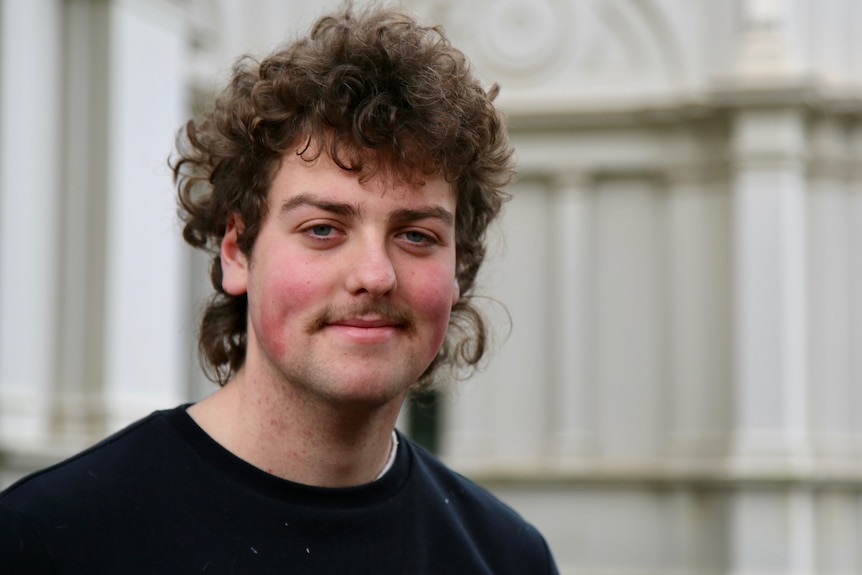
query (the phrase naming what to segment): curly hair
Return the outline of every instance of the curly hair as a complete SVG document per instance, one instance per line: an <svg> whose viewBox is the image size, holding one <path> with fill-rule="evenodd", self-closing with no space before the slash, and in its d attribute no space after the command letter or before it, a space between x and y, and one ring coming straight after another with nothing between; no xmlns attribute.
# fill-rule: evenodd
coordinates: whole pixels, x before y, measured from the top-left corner
<svg viewBox="0 0 862 575"><path fill-rule="evenodd" d="M342 12L320 18L307 36L258 61L246 55L234 65L230 81L201 120L190 120L178 134L176 155L171 159L185 241L211 255L210 278L215 291L202 316L198 344L204 373L213 381L223 386L244 363L247 338L247 295L233 296L223 290L219 250L229 216L237 216L244 226L237 240L241 250L249 256L267 210L268 191L285 152L299 149L302 157L311 162L324 152L339 166L366 181L382 170L405 181L420 181L423 175L443 176L456 192L456 277L462 296L452 310L449 330L440 351L415 386L428 387L437 367L475 368L486 350L486 325L470 293L485 255L485 232L508 197L504 189L513 176L512 152L501 115L492 104L498 87L484 90L471 70L463 53L451 45L441 28L422 26L405 13L377 7L358 12L348 5Z"/></svg>

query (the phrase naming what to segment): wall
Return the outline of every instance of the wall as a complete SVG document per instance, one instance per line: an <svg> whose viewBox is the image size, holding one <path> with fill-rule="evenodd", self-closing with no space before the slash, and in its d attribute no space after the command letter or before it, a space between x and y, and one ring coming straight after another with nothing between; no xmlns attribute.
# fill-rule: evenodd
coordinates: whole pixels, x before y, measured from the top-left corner
<svg viewBox="0 0 862 575"><path fill-rule="evenodd" d="M744 575L862 573L862 274L862 176L856 160L862 148L860 83L862 6L853 0L475 0L416 0L406 4L445 27L488 82L500 82L520 172L480 284L495 325L497 352L482 373L453 389L444 404L441 457L512 504L546 534L564 574L729 573ZM208 98L240 52L262 52L308 24L321 7L298 2L215 0L2 0L0 20L0 483L67 455L150 410L192 400L207 392L193 358L194 311L206 293L205 263L180 245L166 160L176 130L194 105Z"/></svg>
<svg viewBox="0 0 862 575"><path fill-rule="evenodd" d="M858 50L852 30L860 25L860 6L851 2L581 2L433 2L437 16L452 29L486 75L503 84L500 103L507 110L519 160L520 180L500 233L498 255L483 275L487 293L501 302L511 315L511 332L493 364L451 400L443 445L445 458L520 508L546 532L564 573L857 573L861 571L860 360L860 243ZM503 335L510 329L508 318L492 303Z"/></svg>

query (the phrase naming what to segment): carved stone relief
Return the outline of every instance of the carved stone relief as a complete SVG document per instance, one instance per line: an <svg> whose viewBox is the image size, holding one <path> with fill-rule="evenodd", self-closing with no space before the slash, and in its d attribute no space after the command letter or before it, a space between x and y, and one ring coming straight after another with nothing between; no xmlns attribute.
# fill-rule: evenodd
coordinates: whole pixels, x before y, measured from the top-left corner
<svg viewBox="0 0 862 575"><path fill-rule="evenodd" d="M455 43L466 51L483 76L523 95L564 94L595 96L622 89L649 88L653 90L671 87L671 82L685 74L684 59L673 30L664 14L666 8L661 0L475 0L467 3L450 0L423 0L411 5L445 27Z"/></svg>

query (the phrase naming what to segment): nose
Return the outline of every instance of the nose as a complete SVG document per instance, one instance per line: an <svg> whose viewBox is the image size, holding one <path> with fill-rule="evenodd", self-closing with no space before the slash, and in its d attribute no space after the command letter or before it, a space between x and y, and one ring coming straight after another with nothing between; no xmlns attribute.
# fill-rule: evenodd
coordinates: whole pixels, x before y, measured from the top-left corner
<svg viewBox="0 0 862 575"><path fill-rule="evenodd" d="M379 299L393 291L397 284L396 272L387 247L374 242L366 242L354 255L347 281L347 289L353 294L357 295L366 293L375 299Z"/></svg>

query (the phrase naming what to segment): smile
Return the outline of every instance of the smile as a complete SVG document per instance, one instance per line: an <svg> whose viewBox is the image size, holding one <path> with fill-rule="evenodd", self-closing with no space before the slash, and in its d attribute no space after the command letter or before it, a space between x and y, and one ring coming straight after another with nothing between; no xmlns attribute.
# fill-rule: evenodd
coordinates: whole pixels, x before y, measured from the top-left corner
<svg viewBox="0 0 862 575"><path fill-rule="evenodd" d="M354 343L365 345L384 343L390 340L402 331L403 326L388 320L374 320L353 318L333 322L326 325L326 330Z"/></svg>
<svg viewBox="0 0 862 575"><path fill-rule="evenodd" d="M387 319L379 318L347 318L333 321L328 325L356 328L370 329L387 328L399 328L403 325L398 322Z"/></svg>

